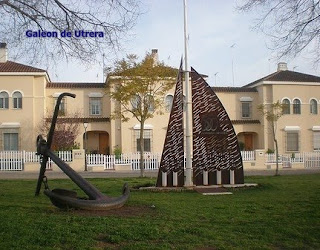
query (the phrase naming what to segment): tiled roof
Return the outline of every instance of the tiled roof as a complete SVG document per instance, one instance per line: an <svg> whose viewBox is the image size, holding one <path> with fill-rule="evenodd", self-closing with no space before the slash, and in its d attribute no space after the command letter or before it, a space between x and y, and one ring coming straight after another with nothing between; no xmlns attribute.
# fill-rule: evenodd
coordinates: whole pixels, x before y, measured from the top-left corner
<svg viewBox="0 0 320 250"><path fill-rule="evenodd" d="M249 87L254 85L257 83L264 81L275 81L298 82L320 82L320 77L312 75L297 72L293 71L286 70L282 71L278 71L271 74L267 76L257 80L244 86L245 87Z"/></svg>
<svg viewBox="0 0 320 250"><path fill-rule="evenodd" d="M258 120L231 120L231 123L234 124L260 124L260 121Z"/></svg>
<svg viewBox="0 0 320 250"><path fill-rule="evenodd" d="M46 87L49 88L105 88L106 86L106 84L104 83L97 83L79 82L48 82Z"/></svg>
<svg viewBox="0 0 320 250"><path fill-rule="evenodd" d="M254 88L238 87L212 87L213 91L216 92L256 92L258 91Z"/></svg>
<svg viewBox="0 0 320 250"><path fill-rule="evenodd" d="M0 63L0 72L41 72L45 73L47 71L42 69L37 68L22 64L10 61L6 61L8 62Z"/></svg>

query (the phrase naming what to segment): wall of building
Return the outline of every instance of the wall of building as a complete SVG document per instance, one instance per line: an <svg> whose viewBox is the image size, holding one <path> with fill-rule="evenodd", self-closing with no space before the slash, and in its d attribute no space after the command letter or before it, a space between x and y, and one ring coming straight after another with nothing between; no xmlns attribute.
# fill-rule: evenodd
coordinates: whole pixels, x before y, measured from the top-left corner
<svg viewBox="0 0 320 250"><path fill-rule="evenodd" d="M36 147L37 126L39 121L44 115L44 97L43 93L46 80L45 76L26 76L20 75L16 76L1 76L1 87L0 91L7 91L9 95L9 109L0 109L0 124L20 124L18 125L14 125L15 128L10 129L10 125L4 125L1 129L2 132L0 138L1 142L0 147L3 151L3 133L6 131L19 133L19 149L22 150L34 151ZM22 109L13 109L13 100L12 95L16 90L22 93Z"/></svg>
<svg viewBox="0 0 320 250"><path fill-rule="evenodd" d="M99 131L106 132L109 134L111 134L110 122L102 121L95 121L94 118L110 118L110 108L109 99L105 92L105 88L46 88L46 105L48 113L48 117L52 116L57 96L60 94L58 93L68 92L76 95L76 98L66 97L65 100L65 114L63 117L73 118L75 117L80 118L84 118L78 120L79 126L79 132L76 141L80 146L80 148L84 148L84 137L85 129L83 125L83 121L88 122L87 132ZM90 96L97 96L101 95L101 115L90 115ZM93 133L91 133L91 137L88 137L88 144L92 150L99 148L99 139L95 138Z"/></svg>
<svg viewBox="0 0 320 250"><path fill-rule="evenodd" d="M284 82L280 84L277 82L268 82L267 85L260 86L257 88L263 98L263 103L266 104L274 103L278 101L282 101L284 98L288 98L291 102L290 109L290 114L285 114L277 121L277 138L280 153L288 153L286 150L286 133L285 128L289 126L295 126L300 128L299 133L299 137L300 143L299 148L299 152L309 152L313 151L313 132L312 130L313 126L320 126L320 115L319 110L320 106L318 104L318 114L310 114L310 99L316 99L319 103L320 99L319 86L308 83L301 83L295 84L291 82ZM269 148L274 150L274 143L272 137L271 127L264 117L261 121L263 129L263 133L265 144L265 149ZM293 107L292 103L295 98L298 98L301 102L301 114L293 114Z"/></svg>

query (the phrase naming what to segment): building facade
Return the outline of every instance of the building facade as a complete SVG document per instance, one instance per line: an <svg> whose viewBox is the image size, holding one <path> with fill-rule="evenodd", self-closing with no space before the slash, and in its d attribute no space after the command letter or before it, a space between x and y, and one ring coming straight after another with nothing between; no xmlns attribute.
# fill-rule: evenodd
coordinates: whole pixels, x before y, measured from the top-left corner
<svg viewBox="0 0 320 250"><path fill-rule="evenodd" d="M140 126L138 121L133 118L126 122L115 119L110 119L112 112L117 106L108 96L108 83L87 83L51 82L48 73L44 70L9 61L8 62L6 44L0 44L0 151L17 150L35 151L35 142L41 125L44 119L51 119L56 100L60 93L65 92L76 94L76 98L65 98L60 107L60 118L79 124L79 132L76 140L80 147L91 153L112 154L116 146L121 149L123 153L137 152ZM257 107L261 104L267 105L279 101L285 105L284 113L277 123L277 135L280 153L312 152L320 149L320 116L319 112L320 96L320 77L287 70L286 63L279 63L277 71L269 75L242 87L217 87L213 88L224 106L233 124L241 146L244 150L267 149L274 150L274 144L269 124L265 117L259 113ZM157 153L161 153L166 133L174 91L172 88L163 98L163 115L157 114L146 122L144 131L145 151Z"/></svg>

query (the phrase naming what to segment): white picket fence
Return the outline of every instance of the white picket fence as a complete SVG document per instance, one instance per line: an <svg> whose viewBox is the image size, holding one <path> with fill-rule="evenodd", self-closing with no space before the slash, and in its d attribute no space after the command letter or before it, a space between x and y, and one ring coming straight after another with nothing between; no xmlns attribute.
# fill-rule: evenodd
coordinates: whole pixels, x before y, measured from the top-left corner
<svg viewBox="0 0 320 250"><path fill-rule="evenodd" d="M22 151L4 151L0 152L0 171L19 171L23 170L24 158L24 152Z"/></svg>
<svg viewBox="0 0 320 250"><path fill-rule="evenodd" d="M241 151L242 160L245 161L254 161L255 159L255 151Z"/></svg>
<svg viewBox="0 0 320 250"><path fill-rule="evenodd" d="M87 154L86 157L87 162L87 166L91 167L98 166L104 166L105 171L106 170L110 170L114 169L116 164L131 164L131 170L140 170L140 153L132 153L128 154L122 154L118 156L113 155L93 154ZM159 166L161 158L161 154L159 153L145 153L144 156L144 169L147 170L156 170L160 167Z"/></svg>
<svg viewBox="0 0 320 250"><path fill-rule="evenodd" d="M101 166L106 170L114 170L117 164L130 164L133 171L140 170L140 153L130 153L128 154L123 154L119 156L112 155L92 154L87 154L86 156L87 166L95 167L96 166ZM17 151L0 151L0 171L23 171L25 163L31 163L40 162L40 158L35 152ZM320 168L320 152L308 152L304 153L286 154L279 155L279 161L283 167L292 167L292 164L297 163L301 163L306 168ZM159 167L161 159L161 153L144 153L144 166L145 170L157 170ZM72 162L72 151L61 151L56 153L64 162ZM255 151L242 151L241 153L243 161L255 161ZM265 163L275 163L276 159L275 154L265 154ZM47 164L47 169L51 169L53 163L50 158Z"/></svg>
<svg viewBox="0 0 320 250"><path fill-rule="evenodd" d="M306 152L302 153L286 154L279 155L278 160L279 163L283 164L284 167L291 167L293 163L303 163L305 168L319 168L320 166L320 152ZM268 163L276 163L276 158L275 154L266 154L266 157L265 162Z"/></svg>
<svg viewBox="0 0 320 250"><path fill-rule="evenodd" d="M0 171L22 171L25 163L29 163L40 162L40 156L35 153L37 152L15 151L0 151ZM67 162L71 162L72 160L72 151L59 151L55 153L64 161ZM47 169L51 169L53 161L49 158L49 160L47 164Z"/></svg>
<svg viewBox="0 0 320 250"><path fill-rule="evenodd" d="M97 166L104 166L104 170L110 170L114 169L115 164L131 164L131 170L140 170L140 153L131 153L127 154L122 154L117 157L114 155L92 154L86 154L87 160L87 165L92 167ZM161 159L161 153L144 153L144 166L145 170L157 170L159 167ZM241 151L243 161L255 161L255 151Z"/></svg>

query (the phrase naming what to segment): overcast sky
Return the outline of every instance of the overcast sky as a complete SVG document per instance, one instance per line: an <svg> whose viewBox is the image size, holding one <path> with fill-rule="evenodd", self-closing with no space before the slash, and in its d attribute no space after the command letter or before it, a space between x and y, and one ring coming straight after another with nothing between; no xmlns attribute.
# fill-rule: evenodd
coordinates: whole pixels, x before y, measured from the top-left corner
<svg viewBox="0 0 320 250"><path fill-rule="evenodd" d="M251 29L254 18L253 14L238 13L235 9L237 1L229 0L188 0L188 22L189 44L189 65L193 66L198 72L209 75L208 81L211 86L242 86L276 71L278 61L274 57L272 51L267 48L270 41L266 36ZM159 59L172 67L178 67L181 56L184 52L183 31L183 0L141 0L144 4L144 14L139 18L136 26L132 32L132 36L124 44L124 50L116 55L121 58L128 54L137 54L141 60L147 51L156 48L159 52ZM52 81L93 82L102 81L102 58L100 63L92 66L89 70L76 63L63 64L56 69L49 68L48 72ZM320 75L314 67L311 60L305 54L295 59L281 59L288 63L288 69L315 75ZM106 65L110 65L116 57L107 54ZM232 61L234 70L232 71Z"/></svg>

